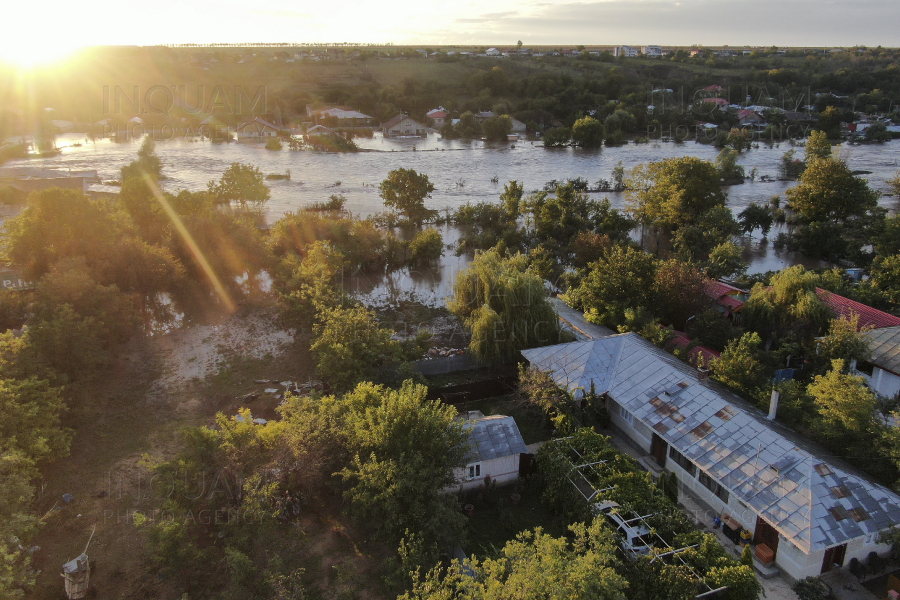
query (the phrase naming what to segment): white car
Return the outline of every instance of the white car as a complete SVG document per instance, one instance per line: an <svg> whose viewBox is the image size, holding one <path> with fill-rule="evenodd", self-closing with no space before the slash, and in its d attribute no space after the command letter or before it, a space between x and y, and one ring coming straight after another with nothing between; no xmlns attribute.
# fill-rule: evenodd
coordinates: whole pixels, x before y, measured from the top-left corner
<svg viewBox="0 0 900 600"><path fill-rule="evenodd" d="M593 504L593 508L596 515L603 514L616 531L621 549L631 555L646 555L650 553L651 548L648 544L650 530L642 524L641 518L626 520L621 513L621 507L618 503L611 501L604 501Z"/></svg>

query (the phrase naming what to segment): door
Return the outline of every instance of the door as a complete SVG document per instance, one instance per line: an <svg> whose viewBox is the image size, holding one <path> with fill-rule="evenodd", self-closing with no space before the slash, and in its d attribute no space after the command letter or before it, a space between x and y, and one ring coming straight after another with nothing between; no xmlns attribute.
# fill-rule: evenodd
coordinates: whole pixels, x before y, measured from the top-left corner
<svg viewBox="0 0 900 600"><path fill-rule="evenodd" d="M821 573L825 573L835 568L843 566L846 549L846 543L835 547L828 548L825 553L823 560Z"/></svg>
<svg viewBox="0 0 900 600"><path fill-rule="evenodd" d="M761 518L758 516L754 533L754 544L764 543L773 552L773 558L777 556L777 552L779 540L779 534L773 527Z"/></svg>
<svg viewBox="0 0 900 600"><path fill-rule="evenodd" d="M668 449L668 444L658 435L655 432L652 436L651 448L650 452L660 466L664 468Z"/></svg>

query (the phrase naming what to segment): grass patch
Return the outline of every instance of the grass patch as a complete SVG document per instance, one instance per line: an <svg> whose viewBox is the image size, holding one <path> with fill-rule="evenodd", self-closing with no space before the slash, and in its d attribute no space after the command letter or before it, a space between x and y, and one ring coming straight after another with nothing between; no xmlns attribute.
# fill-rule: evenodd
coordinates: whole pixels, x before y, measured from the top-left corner
<svg viewBox="0 0 900 600"><path fill-rule="evenodd" d="M481 487L461 495L461 504L472 504L475 508L473 515L469 517L469 541L466 553L480 558L497 556L507 542L514 539L518 533L540 527L546 532L556 537L562 536L566 531L566 524L542 506L541 499L543 487L536 476L526 480L521 480L512 485ZM511 498L512 494L519 494L520 498L518 505L514 505Z"/></svg>

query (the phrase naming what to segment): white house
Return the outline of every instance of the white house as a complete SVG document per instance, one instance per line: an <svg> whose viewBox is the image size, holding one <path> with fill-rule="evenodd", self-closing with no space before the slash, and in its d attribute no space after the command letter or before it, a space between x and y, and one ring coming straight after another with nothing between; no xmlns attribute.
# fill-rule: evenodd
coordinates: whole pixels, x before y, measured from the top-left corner
<svg viewBox="0 0 900 600"><path fill-rule="evenodd" d="M498 57L502 55L501 51L496 48L492 47L493 48L488 48L485 53L487 56Z"/></svg>
<svg viewBox="0 0 900 600"><path fill-rule="evenodd" d="M645 56L652 57L663 57L663 49L659 46L652 45L650 46L643 46L641 51Z"/></svg>
<svg viewBox="0 0 900 600"><path fill-rule="evenodd" d="M399 114L382 125L383 137L416 136L423 137L427 136L428 128L424 125L407 116L408 115Z"/></svg>
<svg viewBox="0 0 900 600"><path fill-rule="evenodd" d="M889 546L877 543L878 534L900 521L900 495L816 454L809 442L770 422L762 413L716 384L699 378L696 370L632 332L583 342L575 342L522 351L531 364L550 373L556 382L580 396L593 385L596 393L605 395L613 426L622 431L645 455L641 461L655 469L663 468L675 472L683 486L712 509L707 518L727 517L752 533L758 548L764 543L773 553L775 565L794 579L817 575L848 563L853 557L864 561L870 552L887 553Z"/></svg>
<svg viewBox="0 0 900 600"><path fill-rule="evenodd" d="M257 117L238 126L236 133L238 140L259 140L277 136L279 129L273 124L258 117Z"/></svg>
<svg viewBox="0 0 900 600"><path fill-rule="evenodd" d="M619 46L614 48L614 56L617 57L623 56L624 57L637 57L639 53L637 48L629 46Z"/></svg>
<svg viewBox="0 0 900 600"><path fill-rule="evenodd" d="M474 419L467 419L464 426L470 430L470 439L471 451L466 460L466 465L453 471L459 484L453 487L451 491L460 491L473 488L485 483L486 477L498 484L515 481L519 475L520 455L528 452L523 439L512 417L499 415L484 417L481 413L473 412Z"/></svg>
<svg viewBox="0 0 900 600"><path fill-rule="evenodd" d="M870 356L868 361L872 368L871 374L862 373L867 378L869 387L879 395L889 398L896 396L900 391L900 326L873 329L863 334L868 346ZM857 365L857 370L865 370L862 365Z"/></svg>

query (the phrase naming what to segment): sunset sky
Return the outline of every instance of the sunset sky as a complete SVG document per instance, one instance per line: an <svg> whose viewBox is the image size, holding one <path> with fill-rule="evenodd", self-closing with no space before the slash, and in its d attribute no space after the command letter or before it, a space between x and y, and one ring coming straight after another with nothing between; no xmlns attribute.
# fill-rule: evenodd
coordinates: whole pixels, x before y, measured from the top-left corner
<svg viewBox="0 0 900 600"><path fill-rule="evenodd" d="M564 0L494 0L490 2L451 0L436 2L413 0L323 2L306 0L261 0L250 3L221 0L160 0L144 4L97 0L52 4L20 1L4 8L6 28L0 43L0 57L23 64L44 62L79 47L90 45L149 45L173 43L250 42L338 42L448 45L453 44L513 45L521 39L525 45L572 44L688 45L869 46L900 46L900 10L895 0L756 0L750 3L733 0L618 0L575 2Z"/></svg>

